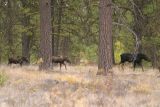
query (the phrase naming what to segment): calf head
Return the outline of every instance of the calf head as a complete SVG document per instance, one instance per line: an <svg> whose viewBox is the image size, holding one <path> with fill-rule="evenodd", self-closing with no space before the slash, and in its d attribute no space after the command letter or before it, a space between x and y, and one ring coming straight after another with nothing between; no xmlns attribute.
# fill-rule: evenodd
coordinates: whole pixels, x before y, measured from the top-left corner
<svg viewBox="0 0 160 107"><path fill-rule="evenodd" d="M63 59L67 62L71 64L71 62L68 57L65 56Z"/></svg>
<svg viewBox="0 0 160 107"><path fill-rule="evenodd" d="M138 59L142 60L143 59L149 62L151 61L150 58L148 58L145 54L139 53L138 55L137 53L137 58L135 59Z"/></svg>

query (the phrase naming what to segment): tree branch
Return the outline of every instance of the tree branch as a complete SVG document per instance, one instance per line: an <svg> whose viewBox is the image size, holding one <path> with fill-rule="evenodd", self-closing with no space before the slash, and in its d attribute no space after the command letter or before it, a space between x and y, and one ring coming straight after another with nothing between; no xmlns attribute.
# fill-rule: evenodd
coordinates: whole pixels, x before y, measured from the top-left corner
<svg viewBox="0 0 160 107"><path fill-rule="evenodd" d="M129 0L133 6L135 6L140 14L140 15L144 20L145 18L138 6L135 4L133 0ZM135 8L134 11L134 12L136 16Z"/></svg>
<svg viewBox="0 0 160 107"><path fill-rule="evenodd" d="M136 57L138 51L139 45L138 35L130 28L126 25L120 23L114 22L112 22L113 25L117 25L122 26L126 28L135 36L136 40L136 48L133 54L134 56L134 61Z"/></svg>

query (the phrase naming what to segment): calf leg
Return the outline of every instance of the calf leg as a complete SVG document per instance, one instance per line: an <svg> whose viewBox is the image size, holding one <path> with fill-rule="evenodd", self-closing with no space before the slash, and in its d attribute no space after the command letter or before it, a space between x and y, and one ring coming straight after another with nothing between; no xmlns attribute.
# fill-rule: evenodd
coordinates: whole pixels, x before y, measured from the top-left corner
<svg viewBox="0 0 160 107"><path fill-rule="evenodd" d="M61 66L62 64L60 62L60 69L61 71Z"/></svg>
<svg viewBox="0 0 160 107"><path fill-rule="evenodd" d="M142 71L144 72L143 66L140 62L140 66L142 67Z"/></svg>
<svg viewBox="0 0 160 107"><path fill-rule="evenodd" d="M64 65L66 70L67 70L66 65L63 61L63 63L60 63Z"/></svg>
<svg viewBox="0 0 160 107"><path fill-rule="evenodd" d="M64 62L63 65L64 65L66 70L67 70L66 65Z"/></svg>

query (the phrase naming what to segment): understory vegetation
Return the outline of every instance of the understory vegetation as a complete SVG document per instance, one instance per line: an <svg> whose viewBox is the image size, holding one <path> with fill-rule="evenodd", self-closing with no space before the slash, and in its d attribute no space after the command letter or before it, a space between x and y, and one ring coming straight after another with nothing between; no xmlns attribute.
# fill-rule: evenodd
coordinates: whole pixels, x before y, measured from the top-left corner
<svg viewBox="0 0 160 107"><path fill-rule="evenodd" d="M98 70L96 66L81 66L83 65L75 66L68 66L68 69L62 68L62 70L59 70L59 66L49 71L39 71L37 66L25 66L20 68L19 66L13 65L9 67L5 65L0 66L0 71L3 71L5 69L6 73L9 77L6 83L3 87L0 87L0 106L3 107L18 107L16 106L25 107L64 107L68 106L69 107L109 107L113 106L116 107L122 106L129 107L134 107L141 106L145 107L149 106L152 107L158 107L160 104L159 100L160 98L160 74L157 69L152 69L145 67L145 72L141 72L141 68L137 68L137 69L134 73L133 68L127 65L124 66L125 70L122 70L121 66L116 66L109 72L107 76L101 76L103 75L97 76L96 74Z"/></svg>

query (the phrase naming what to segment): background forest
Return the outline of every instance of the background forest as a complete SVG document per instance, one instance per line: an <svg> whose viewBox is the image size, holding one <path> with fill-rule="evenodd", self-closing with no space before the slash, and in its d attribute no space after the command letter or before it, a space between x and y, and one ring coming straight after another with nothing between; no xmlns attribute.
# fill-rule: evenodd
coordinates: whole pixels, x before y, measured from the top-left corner
<svg viewBox="0 0 160 107"><path fill-rule="evenodd" d="M53 50L53 55L62 55L69 56L75 63L82 59L86 59L92 62L97 62L98 58L98 50L99 28L99 0L51 0L52 16L52 30ZM136 47L136 41L133 32L138 36L139 44L139 51L146 54L153 59L152 62L153 66L159 65L160 57L160 0L123 0L119 1L113 1L113 6L112 4L113 12L112 18L113 24L113 38L114 54L115 62L120 62L120 54L124 52L128 52L133 53ZM39 0L0 0L0 63L7 62L8 57L23 55L29 57L31 62L35 62L39 58L40 34L40 19L39 4Z"/></svg>

